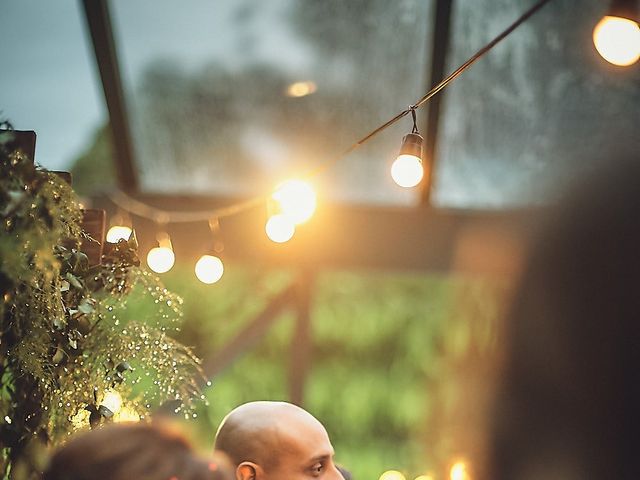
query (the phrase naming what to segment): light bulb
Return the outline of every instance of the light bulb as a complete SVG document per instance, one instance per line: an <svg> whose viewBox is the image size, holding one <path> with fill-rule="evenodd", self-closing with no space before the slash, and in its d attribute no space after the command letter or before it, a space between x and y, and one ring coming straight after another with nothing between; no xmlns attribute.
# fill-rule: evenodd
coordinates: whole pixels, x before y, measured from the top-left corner
<svg viewBox="0 0 640 480"><path fill-rule="evenodd" d="M150 250L147 256L147 264L151 270L157 273L164 273L169 271L173 267L175 260L175 255L171 248L165 247L155 247Z"/></svg>
<svg viewBox="0 0 640 480"><path fill-rule="evenodd" d="M286 242L292 238L295 232L295 225L288 215L278 214L270 217L265 226L265 230L268 238L277 243L282 243Z"/></svg>
<svg viewBox="0 0 640 480"><path fill-rule="evenodd" d="M120 394L116 391L112 390L106 390L101 404L108 408L111 412L115 414L119 412L122 406L122 398Z"/></svg>
<svg viewBox="0 0 640 480"><path fill-rule="evenodd" d="M129 240L130 236L131 236L132 230L130 227L122 225L113 225L108 231L106 235L106 241L110 243L117 243L120 239Z"/></svg>
<svg viewBox="0 0 640 480"><path fill-rule="evenodd" d="M394 181L400 186L406 188L410 188L419 184L424 175L424 169L422 164L423 148L423 139L421 135L414 132L407 134L403 139L401 148L398 156L392 165L391 170L391 175Z"/></svg>
<svg viewBox="0 0 640 480"><path fill-rule="evenodd" d="M395 470L388 470L390 471L385 471L379 478L379 480L405 480L405 476L400 472Z"/></svg>
<svg viewBox="0 0 640 480"><path fill-rule="evenodd" d="M303 97L314 93L317 89L317 85L312 81L301 81L290 84L287 89L287 96L294 97Z"/></svg>
<svg viewBox="0 0 640 480"><path fill-rule="evenodd" d="M210 255L202 255L195 266L195 274L200 281L206 284L213 284L220 280L224 272L224 267L222 261L218 257Z"/></svg>
<svg viewBox="0 0 640 480"><path fill-rule="evenodd" d="M410 188L419 184L424 175L424 170L421 159L413 155L402 154L404 155L399 155L393 163L391 169L391 175L396 184L405 188Z"/></svg>
<svg viewBox="0 0 640 480"><path fill-rule="evenodd" d="M614 16L604 16L594 29L593 34L594 45L601 56L607 61L618 66L629 66L636 62L640 59L640 27L637 22L626 18Z"/></svg>
<svg viewBox="0 0 640 480"><path fill-rule="evenodd" d="M296 179L283 182L271 196L278 204L282 214L289 216L295 224L299 224L309 220L315 211L317 202L316 194L312 186L309 183Z"/></svg>
<svg viewBox="0 0 640 480"><path fill-rule="evenodd" d="M467 471L467 467L465 463L460 460L452 465L450 472L450 480L469 480L469 476Z"/></svg>

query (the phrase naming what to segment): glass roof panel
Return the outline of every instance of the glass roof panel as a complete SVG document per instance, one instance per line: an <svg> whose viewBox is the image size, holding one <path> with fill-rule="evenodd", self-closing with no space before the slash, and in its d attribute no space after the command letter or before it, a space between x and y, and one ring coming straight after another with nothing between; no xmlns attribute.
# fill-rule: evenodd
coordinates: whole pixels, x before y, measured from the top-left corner
<svg viewBox="0 0 640 480"><path fill-rule="evenodd" d="M116 0L111 3L114 28L127 95L142 189L149 191L240 195L262 193L279 181L335 157L355 141L415 101L427 89L430 53L432 3L419 0L386 1L296 0L265 0L258 2L230 0L163 3L161 10L153 0L135 1ZM351 202L410 204L418 201L418 191L398 188L389 177L389 166L397 154L402 136L412 128L408 117L317 179L327 197Z"/></svg>
<svg viewBox="0 0 640 480"><path fill-rule="evenodd" d="M545 202L554 197L555 190L599 160L621 155L637 155L640 150L640 69L637 65L627 68L615 67L605 62L597 53L592 42L592 30L606 11L608 2L585 0L578 6L573 0L557 0L550 3L463 74L446 90L441 118L433 199L439 204L452 207L504 207ZM451 48L448 60L448 72L453 70L517 18L534 2L517 0L455 0L454 5Z"/></svg>

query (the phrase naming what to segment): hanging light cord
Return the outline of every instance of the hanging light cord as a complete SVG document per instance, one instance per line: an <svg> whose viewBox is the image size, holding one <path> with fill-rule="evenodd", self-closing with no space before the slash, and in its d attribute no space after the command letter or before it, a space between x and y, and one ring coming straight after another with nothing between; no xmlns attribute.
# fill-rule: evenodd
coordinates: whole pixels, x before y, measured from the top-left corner
<svg viewBox="0 0 640 480"><path fill-rule="evenodd" d="M486 45L478 51L453 72L430 90L415 103L386 122L373 130L350 146L337 156L321 164L310 172L307 176L312 177L321 174L343 159L375 136L388 128L410 113L414 116L414 133L418 133L415 121L415 110L421 107L447 86L463 72L526 21L551 0L539 0L507 28ZM138 216L154 220L162 218L171 223L181 223L205 221L213 217L220 218L227 217L261 205L266 200L267 196L262 195L243 202L212 210L183 212L184 211L169 211L150 206L121 191L116 191L109 197L114 204Z"/></svg>

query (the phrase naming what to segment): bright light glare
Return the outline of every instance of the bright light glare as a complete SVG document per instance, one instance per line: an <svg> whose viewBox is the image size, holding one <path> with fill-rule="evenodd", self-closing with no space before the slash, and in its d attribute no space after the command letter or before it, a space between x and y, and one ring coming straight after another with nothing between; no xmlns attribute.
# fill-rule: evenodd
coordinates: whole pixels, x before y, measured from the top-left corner
<svg viewBox="0 0 640 480"><path fill-rule="evenodd" d="M604 59L613 64L619 66L629 66L636 62L640 59L640 26L635 22L629 19L611 16L605 16L596 26L593 33L593 38L594 44L597 50Z"/></svg>
<svg viewBox="0 0 640 480"><path fill-rule="evenodd" d="M309 183L299 180L287 180L277 187L276 191L272 194L272 198L278 203L281 213L289 217L296 225L304 222L311 218L316 209L317 201L316 194L313 188Z"/></svg>
<svg viewBox="0 0 640 480"><path fill-rule="evenodd" d="M450 480L469 480L470 478L467 471L467 468L464 462L459 461L452 465L450 472Z"/></svg>
<svg viewBox="0 0 640 480"><path fill-rule="evenodd" d="M265 226L265 230L269 239L277 243L282 243L286 242L292 238L295 232L295 225L288 216L281 214L270 216Z"/></svg>
<svg viewBox="0 0 640 480"><path fill-rule="evenodd" d="M224 271L224 267L220 258L210 255L203 255L198 261L195 266L195 274L200 281L206 284L214 284L222 278Z"/></svg>
<svg viewBox="0 0 640 480"><path fill-rule="evenodd" d="M431 475L421 475L417 477L413 480L434 480L434 477Z"/></svg>
<svg viewBox="0 0 640 480"><path fill-rule="evenodd" d="M312 81L301 81L290 84L287 90L287 96L294 97L301 97L312 94L317 90L316 84Z"/></svg>
<svg viewBox="0 0 640 480"><path fill-rule="evenodd" d="M379 478L379 480L405 480L405 476L400 472L395 470L388 470L390 471L385 471Z"/></svg>
<svg viewBox="0 0 640 480"><path fill-rule="evenodd" d="M392 165L391 170L391 175L394 181L401 187L410 188L419 184L423 177L424 173L422 162L417 156L404 154L398 156Z"/></svg>
<svg viewBox="0 0 640 480"><path fill-rule="evenodd" d="M151 270L157 273L164 273L169 271L173 267L175 260L174 252L169 247L155 247L150 250L147 256L147 264Z"/></svg>
<svg viewBox="0 0 640 480"><path fill-rule="evenodd" d="M136 422L140 420L140 414L135 410L131 407L125 406L119 411L117 415L114 415L113 421L118 423L119 422Z"/></svg>
<svg viewBox="0 0 640 480"><path fill-rule="evenodd" d="M106 235L106 241L110 243L117 243L120 239L129 240L129 239L133 230L129 227L121 225L113 225L108 231Z"/></svg>
<svg viewBox="0 0 640 480"><path fill-rule="evenodd" d="M116 391L112 390L107 390L104 395L104 397L101 404L108 408L109 410L115 414L119 412L122 406L122 398L120 394Z"/></svg>

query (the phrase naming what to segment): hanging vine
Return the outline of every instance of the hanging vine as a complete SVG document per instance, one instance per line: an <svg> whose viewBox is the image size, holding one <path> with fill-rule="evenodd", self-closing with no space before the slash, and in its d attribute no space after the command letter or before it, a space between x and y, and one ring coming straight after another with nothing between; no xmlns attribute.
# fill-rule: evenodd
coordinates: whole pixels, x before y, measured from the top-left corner
<svg viewBox="0 0 640 480"><path fill-rule="evenodd" d="M189 349L171 338L181 318L181 299L166 290L157 278L139 267L135 235L131 240L106 245L100 265L90 265L88 256L80 250L81 242L95 241L82 231L82 211L70 186L55 174L39 168L20 150L13 147L14 133L7 123L8 130L0 130L0 407L0 475L4 478L30 478L38 469L35 446L58 440L78 429L92 427L110 421L143 419L154 412L163 410L190 417L195 399L199 399L202 376L198 360ZM126 322L120 317L133 290L151 299L157 307L155 317Z"/></svg>

